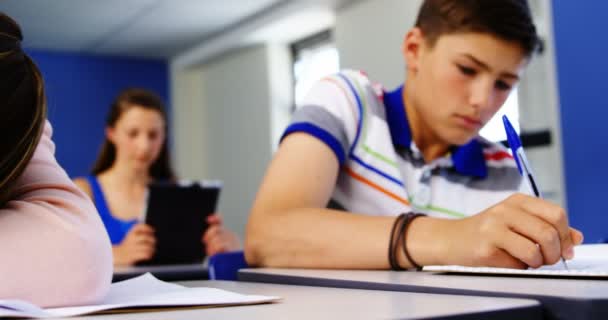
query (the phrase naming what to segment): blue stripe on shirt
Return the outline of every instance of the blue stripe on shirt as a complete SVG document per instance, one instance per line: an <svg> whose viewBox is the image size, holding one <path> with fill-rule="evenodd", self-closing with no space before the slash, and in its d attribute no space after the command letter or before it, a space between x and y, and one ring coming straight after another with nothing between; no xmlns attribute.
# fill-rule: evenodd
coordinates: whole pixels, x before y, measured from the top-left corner
<svg viewBox="0 0 608 320"><path fill-rule="evenodd" d="M338 160L340 165L344 164L345 160L345 153L338 139L325 130L311 123L300 122L291 124L285 131L280 139L281 141L288 135L295 132L305 132L317 138L323 142L333 151L336 156Z"/></svg>

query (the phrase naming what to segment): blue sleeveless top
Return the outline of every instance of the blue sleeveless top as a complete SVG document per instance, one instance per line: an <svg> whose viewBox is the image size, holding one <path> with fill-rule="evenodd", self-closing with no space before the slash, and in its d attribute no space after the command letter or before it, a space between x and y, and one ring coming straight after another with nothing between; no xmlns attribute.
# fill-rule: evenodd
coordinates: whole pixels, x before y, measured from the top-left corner
<svg viewBox="0 0 608 320"><path fill-rule="evenodd" d="M92 190L94 203L99 213L107 232L108 232L112 245L120 244L133 226L139 222L137 219L131 220L124 220L115 218L110 211L100 185L96 177L94 176L87 176L86 178Z"/></svg>

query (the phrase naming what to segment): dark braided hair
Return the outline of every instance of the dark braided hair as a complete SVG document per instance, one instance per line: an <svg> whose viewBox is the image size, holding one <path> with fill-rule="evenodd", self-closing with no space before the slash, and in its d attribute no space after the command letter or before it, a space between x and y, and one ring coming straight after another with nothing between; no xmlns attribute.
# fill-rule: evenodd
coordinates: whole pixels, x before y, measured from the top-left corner
<svg viewBox="0 0 608 320"><path fill-rule="evenodd" d="M33 155L42 133L46 117L46 104L42 77L40 71L31 59L22 51L21 44L23 38L21 29L15 21L4 13L0 12L0 165L0 206L2 206L10 199L14 182L22 174Z"/></svg>
<svg viewBox="0 0 608 320"><path fill-rule="evenodd" d="M421 29L429 44L433 46L440 36L446 34L453 34L461 32L478 32L491 34L505 40L518 43L528 57L540 50L542 44L538 36L532 17L530 9L526 0L425 0L421 6L415 26Z"/></svg>

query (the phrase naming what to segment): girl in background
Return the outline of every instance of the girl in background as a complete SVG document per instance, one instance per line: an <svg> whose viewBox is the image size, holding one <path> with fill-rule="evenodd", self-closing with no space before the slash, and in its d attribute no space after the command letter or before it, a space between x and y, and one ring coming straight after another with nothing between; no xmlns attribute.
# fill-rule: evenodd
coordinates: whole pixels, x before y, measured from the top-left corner
<svg viewBox="0 0 608 320"><path fill-rule="evenodd" d="M119 94L112 105L106 121L106 138L90 176L83 178L78 178L74 181L93 199L109 234L113 246L114 266L128 266L152 258L155 250L154 230L148 225L140 221L145 209L148 184L157 181L175 181L176 179L170 164L168 148L166 143L167 131L167 117L160 98L147 90L132 88L124 91ZM205 245L207 255L240 249L240 245L237 236L223 227L221 217L215 214L208 217L209 227L200 239Z"/></svg>

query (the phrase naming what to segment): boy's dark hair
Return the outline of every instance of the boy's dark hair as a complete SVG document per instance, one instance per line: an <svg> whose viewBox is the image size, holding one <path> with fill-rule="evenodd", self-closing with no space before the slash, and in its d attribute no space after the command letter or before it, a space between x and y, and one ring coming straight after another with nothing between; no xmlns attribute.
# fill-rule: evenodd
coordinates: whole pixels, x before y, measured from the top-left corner
<svg viewBox="0 0 608 320"><path fill-rule="evenodd" d="M167 139L168 134L167 125L168 118L161 98L152 92L141 88L128 88L119 93L111 105L106 120L106 127L114 127L119 118L128 110L135 106L158 112L165 122L165 139ZM149 172L150 176L156 180L165 181L174 181L175 177L170 162L170 157L168 147L166 141L164 141L159 156L151 166ZM116 156L116 147L106 137L91 172L93 175L97 175L109 169L114 163Z"/></svg>
<svg viewBox="0 0 608 320"><path fill-rule="evenodd" d="M540 50L541 44L532 17L530 9L526 0L425 0L421 6L415 26L420 28L428 42L432 47L441 35L465 32L478 32L491 34L505 40L517 42L524 50L527 57Z"/></svg>

